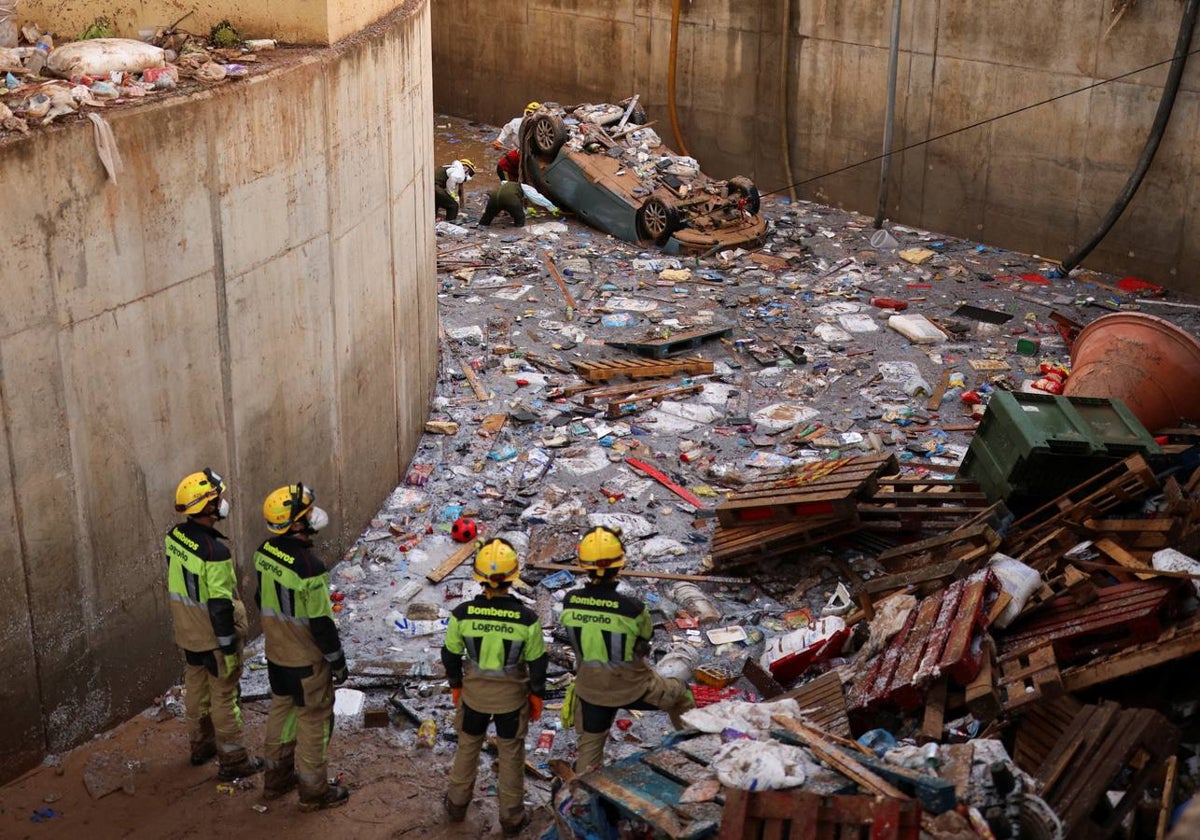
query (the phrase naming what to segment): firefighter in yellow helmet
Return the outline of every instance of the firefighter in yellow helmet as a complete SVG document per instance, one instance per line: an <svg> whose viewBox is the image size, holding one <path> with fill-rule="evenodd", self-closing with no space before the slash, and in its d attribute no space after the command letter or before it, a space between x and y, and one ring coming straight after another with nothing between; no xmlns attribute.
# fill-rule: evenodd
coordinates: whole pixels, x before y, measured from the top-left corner
<svg viewBox="0 0 1200 840"><path fill-rule="evenodd" d="M517 147L520 134L520 127L524 119L534 114L542 108L542 103L535 101L531 101L525 107L522 116L513 118L505 124L492 144L493 148L497 150L503 150Z"/></svg>
<svg viewBox="0 0 1200 840"><path fill-rule="evenodd" d="M605 741L619 709L660 709L668 712L676 728L683 728L679 715L695 705L691 692L684 680L662 677L646 661L654 628L644 603L618 590L617 577L625 562L625 551L619 532L600 525L585 533L577 548L578 564L587 571L588 581L565 596L561 621L575 654L576 676L565 703L564 722L572 721L579 736L576 772L584 772L602 763Z"/></svg>
<svg viewBox="0 0 1200 840"><path fill-rule="evenodd" d="M243 743L243 726L239 692L243 647L247 632L246 612L238 591L236 570L230 549L222 542L228 538L214 527L230 512L224 480L209 468L188 475L176 486L175 512L186 515L186 521L172 527L165 540L169 596L176 644L183 650L185 662L185 706L193 766L204 764L215 756L219 758L219 777L226 781L256 773L264 766L261 759L249 757Z"/></svg>
<svg viewBox="0 0 1200 840"><path fill-rule="evenodd" d="M494 724L499 758L498 793L500 825L504 836L515 836L530 822L524 806L525 738L529 720L541 718L547 662L541 624L536 615L509 592L519 573L518 555L510 542L494 537L478 550L473 565L473 577L482 584L482 592L472 600L461 603L452 612L441 655L457 711L455 720L458 742L444 805L451 821L463 821L472 798L479 756L489 723Z"/></svg>
<svg viewBox="0 0 1200 840"><path fill-rule="evenodd" d="M312 549L314 535L328 524L328 514L315 504L314 490L300 482L276 489L264 500L263 513L272 537L264 541L253 556L258 580L256 602L261 610L272 702L267 717L265 755L267 765L263 796L267 800L279 799L298 785L301 811L312 811L340 806L349 799L347 787L328 783L328 745L333 726L333 687L346 681L348 671L330 601L327 569Z"/></svg>

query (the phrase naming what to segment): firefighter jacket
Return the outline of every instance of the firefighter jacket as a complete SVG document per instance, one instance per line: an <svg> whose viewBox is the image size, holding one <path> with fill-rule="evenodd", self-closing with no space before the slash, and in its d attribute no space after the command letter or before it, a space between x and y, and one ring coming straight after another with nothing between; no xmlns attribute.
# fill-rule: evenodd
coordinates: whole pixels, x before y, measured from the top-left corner
<svg viewBox="0 0 1200 840"><path fill-rule="evenodd" d="M587 583L566 595L560 621L574 650L577 664L575 690L579 697L594 705L617 707L640 700L652 684L654 672L645 659L653 629L649 612L639 600L618 592L616 580Z"/></svg>
<svg viewBox="0 0 1200 840"><path fill-rule="evenodd" d="M290 668L299 668L316 665L322 660L332 663L344 657L329 595L327 570L321 560L312 552L308 543L294 536L284 535L266 540L255 552L254 561L258 582L256 601L262 615L266 657L269 663Z"/></svg>
<svg viewBox="0 0 1200 840"><path fill-rule="evenodd" d="M473 710L489 714L504 714L520 708L530 694L544 696L547 658L540 622L535 614L511 594L489 597L482 593L474 599L461 603L452 611L442 651L442 659L450 686L463 689L463 702Z"/></svg>
<svg viewBox="0 0 1200 840"><path fill-rule="evenodd" d="M238 648L238 631L245 632L245 609L238 595L236 572L230 549L221 540L228 539L217 530L190 519L173 527L165 537L165 550L168 572L168 587L176 644L186 651L202 653L220 648L224 653L235 653Z"/></svg>

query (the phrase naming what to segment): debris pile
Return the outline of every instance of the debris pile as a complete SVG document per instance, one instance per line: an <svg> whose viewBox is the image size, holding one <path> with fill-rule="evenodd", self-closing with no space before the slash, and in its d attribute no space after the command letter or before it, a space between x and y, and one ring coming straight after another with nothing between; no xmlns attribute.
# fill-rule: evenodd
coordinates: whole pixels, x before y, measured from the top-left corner
<svg viewBox="0 0 1200 840"><path fill-rule="evenodd" d="M1151 309L1196 333L1196 312L1157 289L1086 273L1063 277L1033 259L897 226L878 238L862 217L814 204L763 199L770 230L765 247L682 260L601 236L571 220L500 231L470 226L483 205L478 191L469 196L462 225L440 225L441 374L432 413L409 471L333 575L335 608L352 665L350 687L366 693L362 718L399 746L450 753L453 711L437 654L450 607L475 593L468 568L473 546L452 540L452 523L470 517L481 536L506 538L522 557L520 596L541 615L551 661L546 716L529 730L530 797L553 806L558 836L752 836L765 821L803 818L821 826L891 826L878 837L1117 837L1134 819L1142 832L1200 786L1187 714L1200 698L1153 667L1200 651L1196 629L1197 433L1181 423L1152 438L1111 401L1093 410L1087 394L1051 397L1039 381L1069 378L1071 340L1096 311ZM553 719L575 663L555 615L574 578L578 536L598 523L621 528L629 556L621 585L649 605L657 627L652 659L690 650L697 708L680 734L660 712L621 713L607 748L615 763L565 784L551 800L550 774L569 777L576 735ZM1075 418L1060 400L1087 416L1084 427L1022 428L1021 446L1010 441L1012 414ZM755 781L756 766L795 786L741 793L736 779ZM986 450L1010 459L987 476L959 466ZM494 130L466 126L464 139L485 146Z"/></svg>
<svg viewBox="0 0 1200 840"><path fill-rule="evenodd" d="M12 47L0 47L0 70L5 84L0 91L0 131L28 133L31 121L44 126L59 118L154 96L181 87L198 88L250 76L263 51L276 49L276 42L269 39L245 39L225 21L215 27L207 37L190 34L179 28L185 18L166 28L147 32L145 41L111 37L111 29L100 19L76 40L58 44L53 33L44 32L31 22L21 28L21 42Z"/></svg>

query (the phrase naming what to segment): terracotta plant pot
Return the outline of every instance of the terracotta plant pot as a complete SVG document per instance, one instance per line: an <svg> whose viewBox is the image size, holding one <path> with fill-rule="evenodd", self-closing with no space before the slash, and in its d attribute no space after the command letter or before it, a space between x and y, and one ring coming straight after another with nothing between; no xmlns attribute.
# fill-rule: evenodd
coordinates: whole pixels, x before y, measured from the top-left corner
<svg viewBox="0 0 1200 840"><path fill-rule="evenodd" d="M1064 395L1121 399L1149 431L1176 426L1182 420L1200 421L1200 344L1195 337L1164 319L1140 313L1118 313L1099 318L1081 331L1071 350L1072 372L1066 383Z"/></svg>

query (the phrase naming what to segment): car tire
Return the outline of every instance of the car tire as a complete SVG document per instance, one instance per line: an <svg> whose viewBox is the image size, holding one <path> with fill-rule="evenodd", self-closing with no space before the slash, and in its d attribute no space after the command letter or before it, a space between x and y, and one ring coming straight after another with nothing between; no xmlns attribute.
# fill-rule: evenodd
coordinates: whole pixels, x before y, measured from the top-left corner
<svg viewBox="0 0 1200 840"><path fill-rule="evenodd" d="M527 125L524 129L527 133L532 151L541 159L552 160L567 140L567 130L562 120L557 115L549 114L537 114L529 118Z"/></svg>
<svg viewBox="0 0 1200 840"><path fill-rule="evenodd" d="M636 211L635 220L638 234L640 238L651 241L660 246L665 244L673 232L680 228L681 220L678 210L672 202L659 196L650 196Z"/></svg>
<svg viewBox="0 0 1200 840"><path fill-rule="evenodd" d="M741 195L746 201L746 210L753 215L759 213L761 202L759 191L751 179L742 175L728 180L727 184L730 196Z"/></svg>

